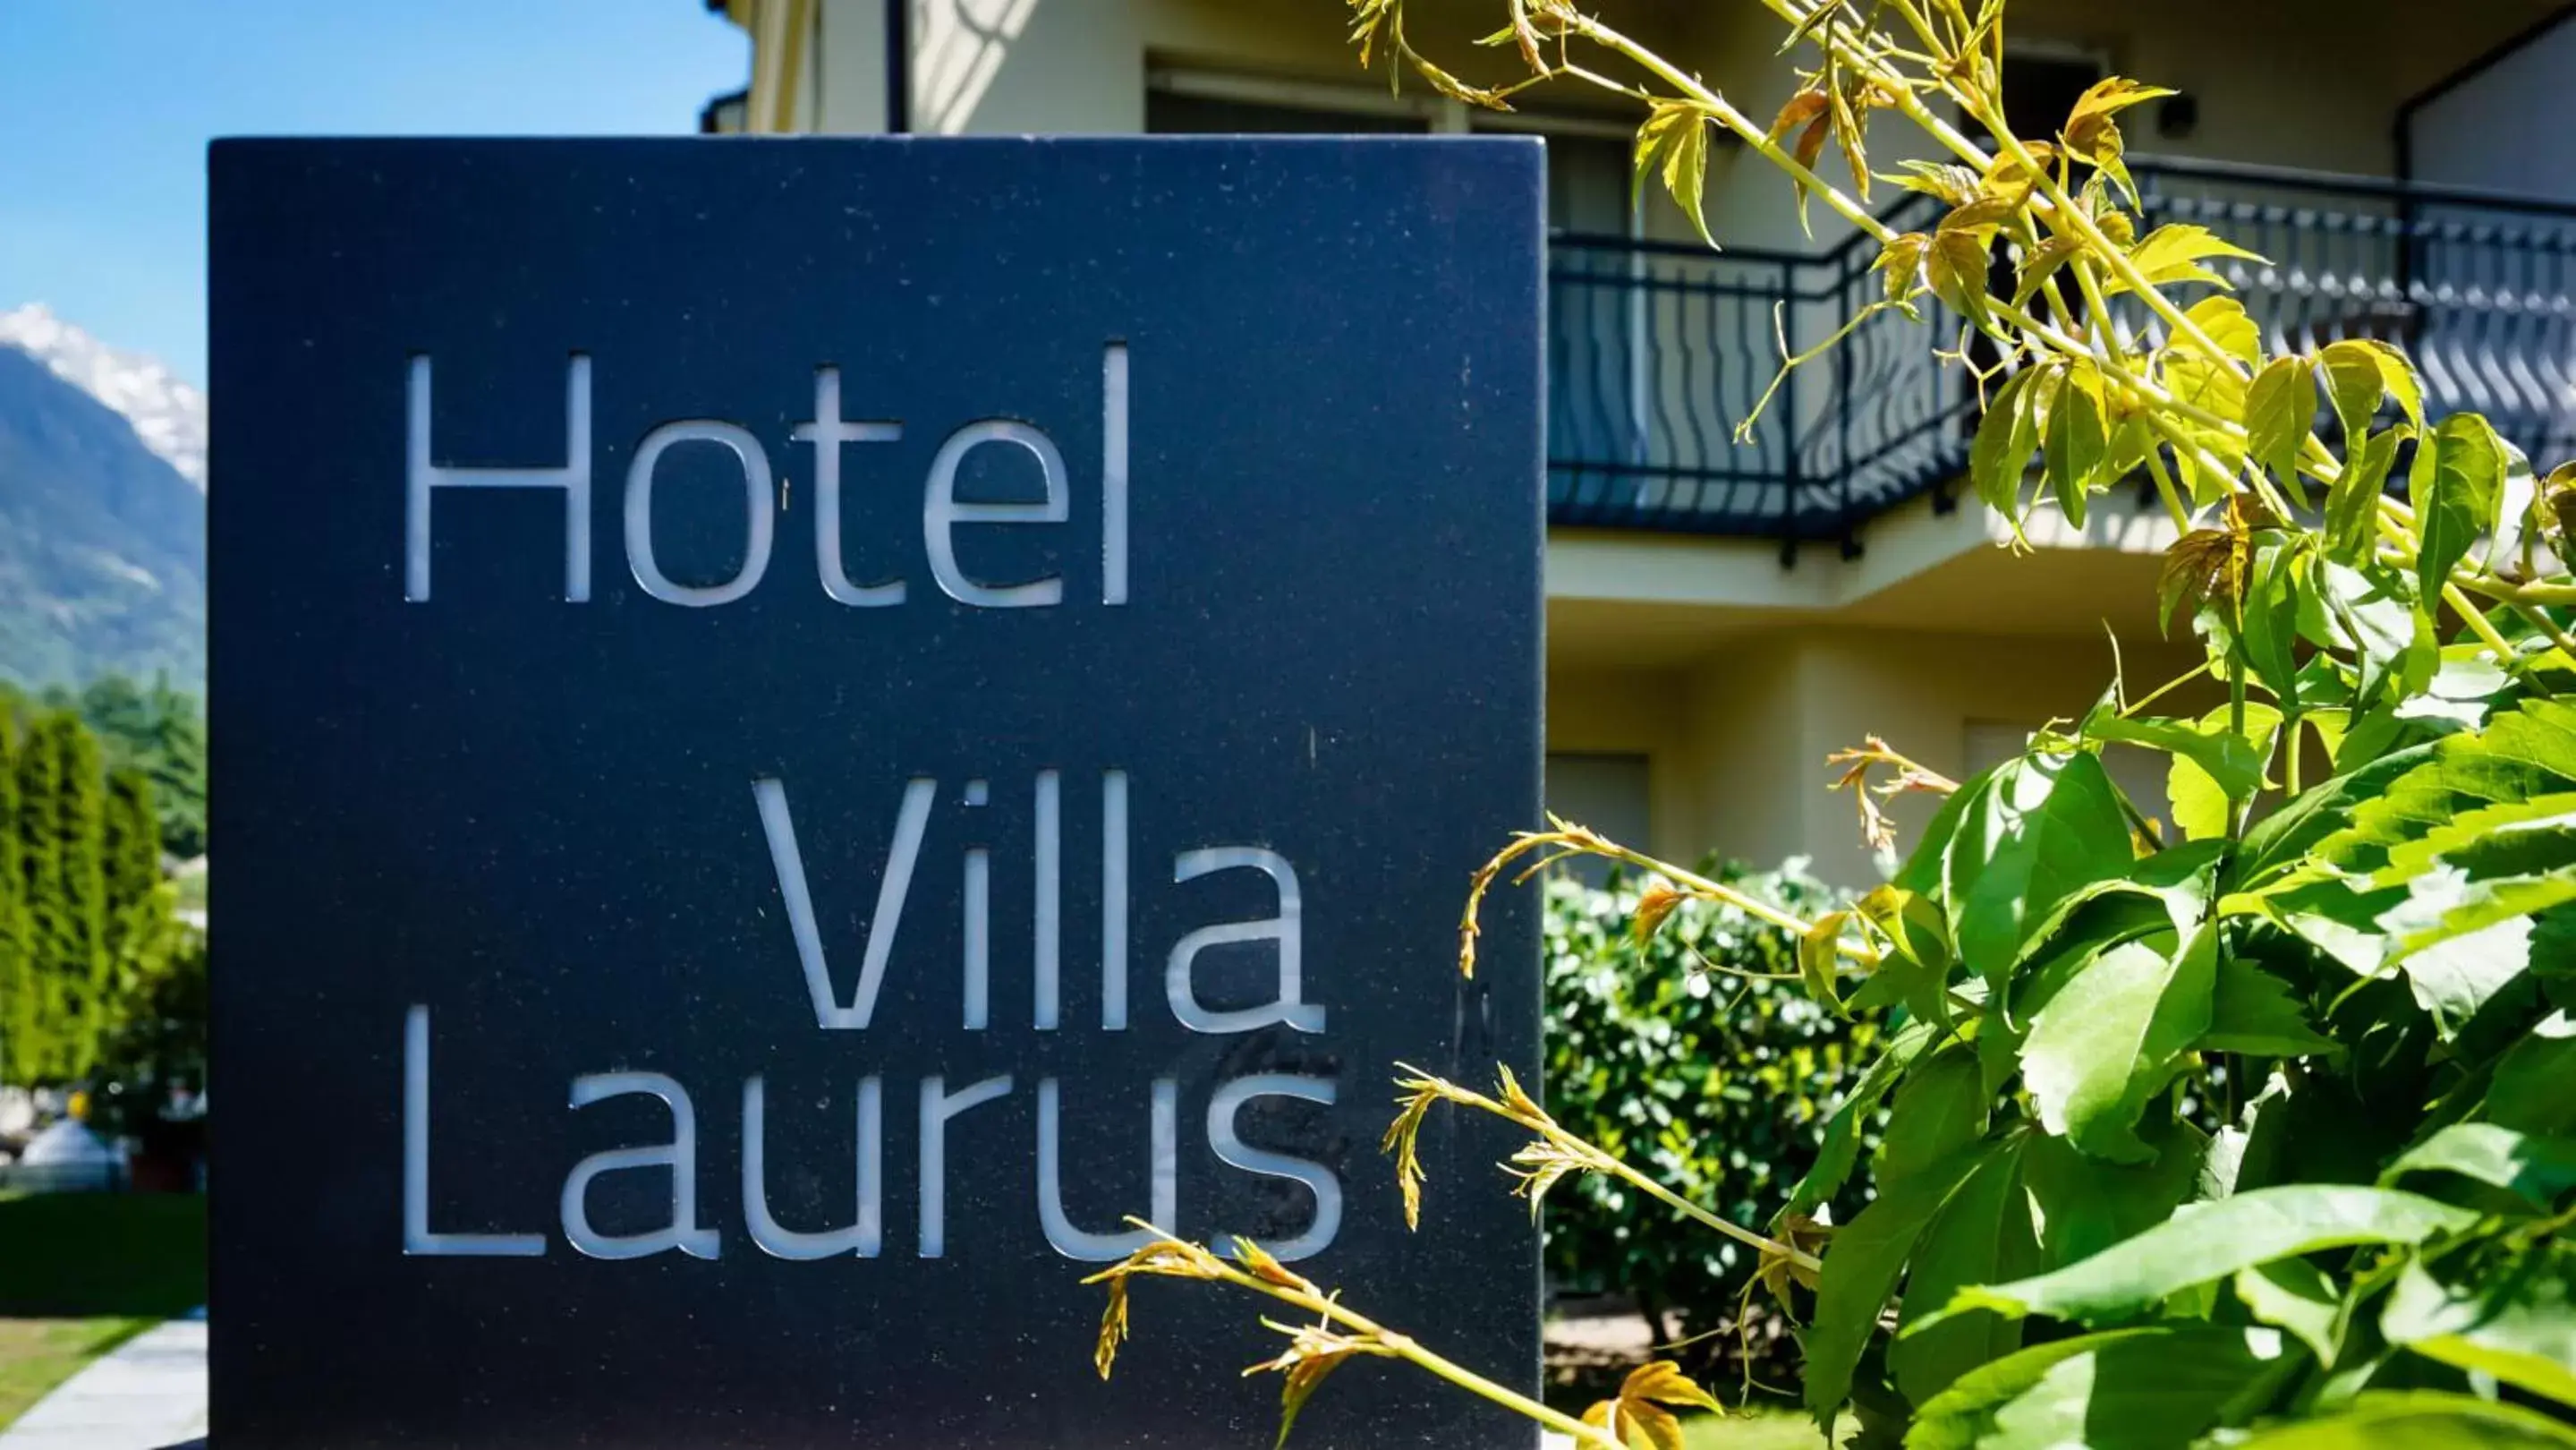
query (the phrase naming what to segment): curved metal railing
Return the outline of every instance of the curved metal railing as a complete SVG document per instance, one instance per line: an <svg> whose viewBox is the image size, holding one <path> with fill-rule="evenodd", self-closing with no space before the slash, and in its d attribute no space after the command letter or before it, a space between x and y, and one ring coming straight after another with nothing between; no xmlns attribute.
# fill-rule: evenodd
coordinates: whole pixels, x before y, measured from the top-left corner
<svg viewBox="0 0 2576 1450"><path fill-rule="evenodd" d="M1776 375L1783 349L1806 351L1876 294L1875 248L1858 237L1810 256L1562 234L1552 240L1549 273L1549 501L1555 524L1775 538L1791 556L1800 542L1835 541L1852 553L1866 520L1928 492L1942 499L1964 467L1972 398L1963 371L1936 356L1959 341L1953 326L1883 313L1860 326L1838 349L1789 375L1745 443L1734 436ZM2307 348L2342 337L2376 336L2405 344L2419 359L2434 410L2479 409L2545 467L2576 452L2576 204L2255 166L2137 158L2143 224L2207 224L2269 260L2221 268L2275 346ZM1899 230L1929 227L1938 206L1910 193L1885 214ZM2131 328L2153 330L2143 314L2122 317Z"/></svg>

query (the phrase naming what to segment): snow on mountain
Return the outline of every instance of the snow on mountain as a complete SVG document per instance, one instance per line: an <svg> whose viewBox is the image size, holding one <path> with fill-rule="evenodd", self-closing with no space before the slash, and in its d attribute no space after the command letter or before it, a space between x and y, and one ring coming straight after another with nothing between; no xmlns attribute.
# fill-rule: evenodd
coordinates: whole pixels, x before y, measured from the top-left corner
<svg viewBox="0 0 2576 1450"><path fill-rule="evenodd" d="M0 313L0 344L18 348L44 364L52 372L127 419L142 442L202 492L206 484L207 404L205 393L175 377L165 365L147 356L116 350L55 315L41 302Z"/></svg>

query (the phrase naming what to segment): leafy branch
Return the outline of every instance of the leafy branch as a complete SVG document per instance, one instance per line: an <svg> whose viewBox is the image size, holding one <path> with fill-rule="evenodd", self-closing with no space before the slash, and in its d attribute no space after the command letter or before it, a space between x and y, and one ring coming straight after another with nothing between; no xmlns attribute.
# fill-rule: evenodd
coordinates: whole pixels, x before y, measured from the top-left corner
<svg viewBox="0 0 2576 1450"><path fill-rule="evenodd" d="M1897 847L1888 801L1918 791L1940 804L1887 885L1813 920L1560 819L1516 837L1473 875L1460 922L1459 969L1472 976L1489 891L1580 855L1645 872L1630 931L1646 945L1685 901L1709 902L1795 936L1801 987L1830 1013L1885 1012L1894 1031L1827 1123L1819 1153L1769 1235L1727 1220L1566 1129L1504 1072L1490 1095L1408 1068L1387 1140L1410 1225L1422 1211L1418 1132L1440 1102L1500 1117L1532 1135L1507 1165L1534 1211L1569 1176L1597 1174L1762 1255L1759 1281L1784 1302L1809 1291L1804 1398L1828 1429L1850 1404L1913 1444L2074 1443L2114 1419L2125 1444L2576 1443L2576 1058L2576 577L2576 463L2543 476L2482 417L2429 417L2424 384L2401 347L2360 338L2274 353L2217 266L2261 259L2197 225L2143 226L2120 122L2166 90L2118 77L2089 89L2049 138L2016 136L2003 106L2001 0L1762 0L1812 62L1769 127L1573 0L1500 0L1520 78L1481 88L1432 63L1404 39L1404 0L1351 0L1362 58L1472 104L1507 107L1527 87L1556 81L1608 89L1642 108L1635 155L1702 231L1710 135L1728 133L1877 245L1884 293L1794 369L1885 313L1928 322L1931 303L1995 346L1972 371L1982 409L1965 472L2017 541L2044 504L2080 527L2091 497L2143 475L2176 527L2158 588L2161 619L2199 638L2203 662L2134 699L2118 674L2094 709L2040 731L2023 755L1956 782L1875 739L1832 758L1871 847ZM1714 1407L1677 1369L1651 1364L1578 1421L1465 1372L1241 1246L1244 1268L1164 1237L1110 1274L1101 1368L1124 1331L1127 1278L1152 1273L1248 1287L1314 1314L1276 1360L1288 1419L1333 1366L1357 1356L1399 1357L1593 1445L1679 1446L1675 1407ZM1895 113L1953 158L1874 178L1866 136L1874 113ZM1863 1130L1883 1116L1868 1207L1826 1235L1805 1219L1856 1174ZM1868 208L1875 178L1933 197L1944 209L1929 230L1898 233ZM2133 801L2102 763L2112 747L2165 757L2165 801ZM1992 139L1980 145L1942 116L1952 105ZM1840 188L1819 173L1830 149L1851 176Z"/></svg>
<svg viewBox="0 0 2576 1450"><path fill-rule="evenodd" d="M1129 1335L1131 1283L1139 1277L1162 1277L1222 1284L1261 1295L1317 1317L1312 1325L1288 1325L1265 1319L1263 1324L1289 1337L1289 1345L1278 1357L1252 1365L1245 1373L1283 1373L1281 1445L1308 1397L1331 1371L1355 1356L1397 1358L1598 1450L1625 1450L1624 1443L1601 1427L1563 1414L1455 1363L1346 1306L1340 1298L1286 1267L1249 1239L1235 1238L1231 1260L1133 1218L1129 1223L1154 1235L1154 1241L1083 1283L1105 1285L1108 1294L1093 1360L1103 1380L1111 1376L1119 1347Z"/></svg>

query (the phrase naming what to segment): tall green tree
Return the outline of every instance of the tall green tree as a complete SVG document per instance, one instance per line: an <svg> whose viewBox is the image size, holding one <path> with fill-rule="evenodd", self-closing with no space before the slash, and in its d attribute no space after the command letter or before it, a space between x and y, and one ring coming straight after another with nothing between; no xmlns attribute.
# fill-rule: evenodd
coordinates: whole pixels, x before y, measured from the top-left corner
<svg viewBox="0 0 2576 1450"><path fill-rule="evenodd" d="M184 859L204 853L206 745L202 708L197 698L159 679L147 688L123 676L110 675L91 682L76 695L57 691L48 702L76 709L86 724L101 737L111 769L138 769L150 778L162 849Z"/></svg>
<svg viewBox="0 0 2576 1450"><path fill-rule="evenodd" d="M151 781L142 771L128 767L108 773L103 843L103 862L109 910L110 1008L133 990L136 972L153 970L151 963L163 952L157 943L167 932L175 910L175 890L165 888L161 866L162 849Z"/></svg>
<svg viewBox="0 0 2576 1450"><path fill-rule="evenodd" d="M146 897L161 880L161 846L152 782L142 771L129 767L109 772L104 813L103 862L111 911L120 911Z"/></svg>
<svg viewBox="0 0 2576 1450"><path fill-rule="evenodd" d="M27 888L19 774L22 733L17 712L0 701L0 1082L20 1081L32 1075L28 1067L37 1057L40 1012L30 954Z"/></svg>
<svg viewBox="0 0 2576 1450"><path fill-rule="evenodd" d="M93 1060L110 965L104 761L98 739L72 712L54 709L32 720L17 762L32 991L41 1022L18 1070L38 1080L61 1081L82 1077Z"/></svg>

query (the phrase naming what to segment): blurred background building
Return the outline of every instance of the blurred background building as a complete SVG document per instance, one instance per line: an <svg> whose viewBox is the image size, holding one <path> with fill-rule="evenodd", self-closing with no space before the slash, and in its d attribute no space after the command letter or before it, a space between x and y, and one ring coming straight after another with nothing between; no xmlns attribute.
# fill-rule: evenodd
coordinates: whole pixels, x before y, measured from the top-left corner
<svg viewBox="0 0 2576 1450"><path fill-rule="evenodd" d="M1937 770L1964 773L2017 751L2032 728L2090 706L2112 664L2103 625L2118 630L2130 681L2159 681L2193 662L2160 640L2152 612L2159 559L2174 530L2143 493L2116 490L2083 526L2040 529L2032 559L2006 555L2001 525L1959 492L1970 401L1960 370L1935 360L1952 335L1886 316L1789 382L1748 446L1731 437L1775 372L1775 315L1801 349L1877 288L1871 249L1819 206L1811 237L1770 165L1721 145L1710 167L1707 214L1725 252L1712 254L1660 194L1631 201L1629 109L1580 85L1540 90L1510 115L1480 110L1357 69L1342 4L1169 0L707 0L753 40L750 83L706 107L707 131L963 135L1260 132L1536 135L1550 153L1549 791L1554 808L1670 855L1811 856L1829 879L1875 879L1845 803L1822 790L1824 755L1875 731ZM2180 87L2130 124L2146 221L2209 224L2271 259L2231 273L2249 308L2282 340L2391 336L2415 348L2441 407L2478 407L2548 462L2571 449L2576 155L2547 142L2576 118L2576 26L2555 0L2479 0L2430 12L2409 0L2021 0L2005 77L2018 131L2051 135L2082 90L2108 73ZM1764 6L1601 0L1604 17L1765 118L1789 95L1780 24ZM1507 77L1518 57L1473 44L1503 22L1494 0L1413 0L1405 15L1415 46L1471 79ZM1928 222L1930 200L1880 186L1873 195L1900 227ZM2161 780L2113 752L2134 796L2161 801ZM1877 169L1893 170L1913 136L1883 125Z"/></svg>

